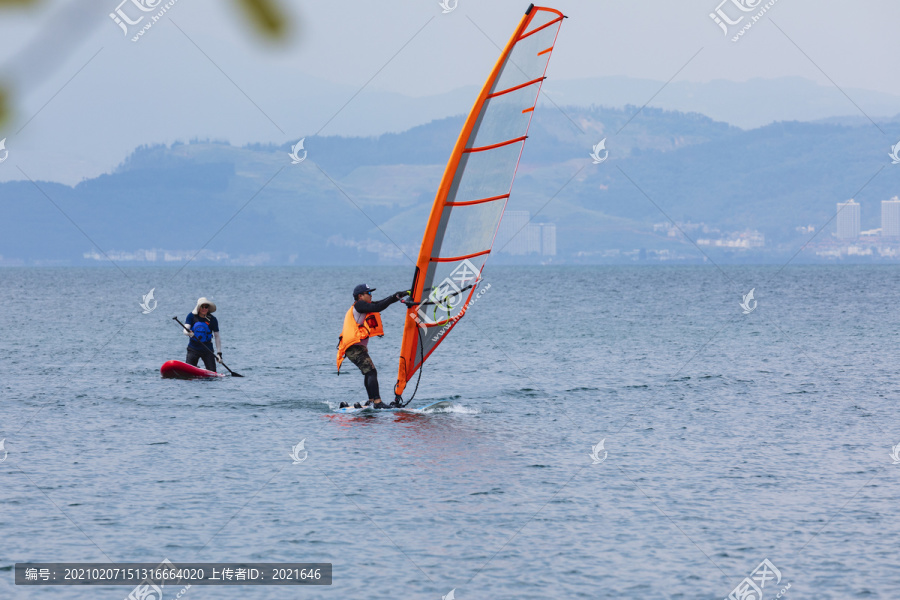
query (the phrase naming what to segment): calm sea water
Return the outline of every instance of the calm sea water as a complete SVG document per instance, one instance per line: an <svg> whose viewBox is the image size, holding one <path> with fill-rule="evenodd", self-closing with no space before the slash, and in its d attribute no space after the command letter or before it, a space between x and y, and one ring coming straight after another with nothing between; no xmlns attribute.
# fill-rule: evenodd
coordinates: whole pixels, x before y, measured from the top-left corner
<svg viewBox="0 0 900 600"><path fill-rule="evenodd" d="M488 268L489 289L426 365L415 404L452 399L455 409L445 414L336 415L337 402L365 399L361 376L352 367L335 376L335 343L355 283L377 286L376 298L409 287L409 268L329 268L45 269L0 269L0 433L9 456L0 465L0 598L125 598L130 587L15 587L11 565L27 561L187 561L332 562L335 582L328 588L193 587L181 598L441 598L454 589L457 600L513 598L724 598L766 558L780 571L781 582L767 581L762 598L770 600L789 584L785 598L900 598L900 467L889 454L900 441L897 299L900 271L897 267L730 267ZM207 381L162 381L157 370L166 359L184 359L185 340L171 317L184 318L200 294L216 300L227 364L246 377ZM395 305L384 314L387 335L369 344L386 398L395 377L404 311ZM158 308L145 316L137 304L154 287ZM295 466L288 453L304 438L308 459ZM744 315L739 302L753 287L757 309ZM603 439L602 461L594 465L590 450Z"/></svg>

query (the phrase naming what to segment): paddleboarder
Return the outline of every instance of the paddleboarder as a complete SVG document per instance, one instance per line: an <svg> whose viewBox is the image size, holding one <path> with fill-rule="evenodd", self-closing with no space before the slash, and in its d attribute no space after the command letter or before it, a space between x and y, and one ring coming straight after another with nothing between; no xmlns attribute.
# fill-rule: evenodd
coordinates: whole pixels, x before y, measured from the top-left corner
<svg viewBox="0 0 900 600"><path fill-rule="evenodd" d="M185 329L183 334L191 336L187 347L186 363L196 366L201 358L207 370L216 372L216 361L222 361L222 347L217 318L211 314L216 311L216 304L201 296L192 312L187 315L185 323L190 330ZM215 340L215 354L212 344Z"/></svg>
<svg viewBox="0 0 900 600"><path fill-rule="evenodd" d="M338 375L344 356L357 366L364 376L364 384L369 398L365 405L378 409L395 407L395 404L388 405L381 400L376 368L368 353L367 346L370 337L384 335L380 312L409 295L409 291L399 292L373 303L371 294L376 288L370 288L365 284L359 284L353 290L354 303L346 313L338 346L337 361ZM343 401L339 407L344 408L350 405ZM363 408L359 403L355 403L355 408Z"/></svg>

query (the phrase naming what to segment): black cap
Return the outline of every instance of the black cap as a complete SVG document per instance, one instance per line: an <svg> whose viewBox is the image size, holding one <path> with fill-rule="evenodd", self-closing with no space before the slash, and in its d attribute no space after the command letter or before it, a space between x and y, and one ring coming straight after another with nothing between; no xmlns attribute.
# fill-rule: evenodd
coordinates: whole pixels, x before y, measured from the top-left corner
<svg viewBox="0 0 900 600"><path fill-rule="evenodd" d="M370 288L365 284L360 284L355 287L353 291L353 295L354 299L363 294L369 293L375 290L377 288Z"/></svg>

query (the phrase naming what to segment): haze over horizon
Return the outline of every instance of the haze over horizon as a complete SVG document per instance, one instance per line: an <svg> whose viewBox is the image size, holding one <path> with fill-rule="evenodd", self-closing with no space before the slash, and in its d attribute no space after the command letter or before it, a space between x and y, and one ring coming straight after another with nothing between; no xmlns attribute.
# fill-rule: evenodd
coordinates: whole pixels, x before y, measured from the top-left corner
<svg viewBox="0 0 900 600"><path fill-rule="evenodd" d="M0 132L13 159L0 166L0 182L30 178L71 184L113 170L138 146L201 139L223 140L233 144L292 142L311 135L365 136L406 129L440 118L466 112L508 33L528 3L499 0L488 5L461 0L453 11L444 15L437 1L394 6L363 2L287 5L296 26L291 42L280 47L259 41L230 4L180 0L135 44L108 16L116 2L84 0L75 5L56 0L35 11L6 9L0 28L3 44L0 77L12 85L13 119ZM851 5L828 0L815 8L779 1L735 44L709 17L717 2L694 0L677 4L653 0L636 8L625 3L554 2L569 17L555 51L544 96L559 105L644 106L700 113L747 129L780 120L816 120L830 117L879 118L900 114L900 79L886 64L900 7L864 1Z"/></svg>

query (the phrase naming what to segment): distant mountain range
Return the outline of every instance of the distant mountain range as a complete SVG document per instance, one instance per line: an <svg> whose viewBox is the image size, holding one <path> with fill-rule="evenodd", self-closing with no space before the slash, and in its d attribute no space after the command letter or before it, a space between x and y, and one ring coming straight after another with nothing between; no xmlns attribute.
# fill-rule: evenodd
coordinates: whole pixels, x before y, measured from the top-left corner
<svg viewBox="0 0 900 600"><path fill-rule="evenodd" d="M0 183L0 264L99 264L108 258L120 264L179 264L200 250L197 261L219 264L397 264L415 257L433 197L463 119L451 116L398 133L369 137L308 137L303 144L309 155L299 164L290 164L290 144L233 146L226 143L202 142L137 148L114 172L70 186L57 183L20 181ZM862 229L879 227L880 201L900 194L900 165L892 165L887 153L900 138L900 118L829 123L779 122L748 131L698 114L628 106L623 109L543 106L537 111L508 208L531 211L535 221L557 223L558 253L552 261L566 264L637 259L646 255L693 262L703 257L687 238L731 238L749 231L763 234L765 246L747 249L711 248L704 250L717 261L777 262L794 253L811 235L798 229L812 224L817 230L834 216L836 203L854 196L862 205ZM609 160L593 165L590 149L605 138ZM547 260L545 256L518 259L500 254L498 262ZM833 222L818 237L830 237Z"/></svg>
<svg viewBox="0 0 900 600"><path fill-rule="evenodd" d="M467 112L479 90L467 87L417 98L394 92L343 85L299 73L287 85L277 79L267 80L254 87L252 95L280 126L281 131L240 94L212 94L212 90L192 96L192 104L205 108L165 111L165 118L128 119L127 126L99 130L91 124L106 123L119 108L102 96L80 106L75 120L70 110L48 110L27 127L24 137L11 135L6 146L13 157L33 177L72 184L112 170L139 145L203 139L227 140L236 145L257 142L282 144L321 131L323 135L364 137L404 131ZM900 112L900 96L845 87L846 96L835 87L800 78L751 79L743 82L718 80L702 83L679 81L666 82L626 77L603 77L559 81L551 75L544 85L538 113L555 105L621 109L626 106L648 106L664 110L703 114L715 120L749 130L782 121L816 122L825 119L868 123L867 117L887 120ZM140 70L120 74L120 86L146 86L147 74ZM0 167L0 181L22 178L20 172L7 164Z"/></svg>
<svg viewBox="0 0 900 600"><path fill-rule="evenodd" d="M866 120L864 114L874 119L896 116L900 111L900 96L868 90L847 88L842 91L831 85L824 86L800 77L785 77L770 79L755 78L742 82L718 80L703 83L674 81L664 86L661 82L625 77L603 77L565 81L547 80L543 91L557 103L565 105L619 107L630 104L642 105L652 98L649 106L669 110L700 113L713 119L746 129L758 128L774 122L787 121L808 122L847 116Z"/></svg>

